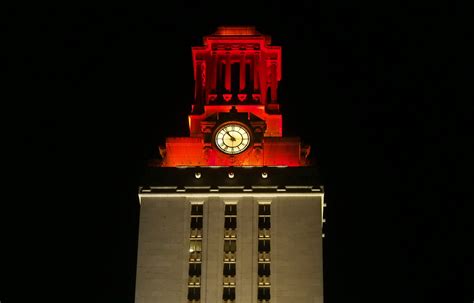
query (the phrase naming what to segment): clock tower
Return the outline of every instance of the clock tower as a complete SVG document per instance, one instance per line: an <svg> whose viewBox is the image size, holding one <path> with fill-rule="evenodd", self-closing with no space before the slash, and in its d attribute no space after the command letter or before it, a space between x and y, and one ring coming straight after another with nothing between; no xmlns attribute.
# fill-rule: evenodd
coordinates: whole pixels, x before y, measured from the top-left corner
<svg viewBox="0 0 474 303"><path fill-rule="evenodd" d="M253 27L219 27L215 33L204 37L203 46L192 47L195 87L195 96L189 120L190 137L168 137L160 151L161 159L153 160L146 172L139 190L139 197L141 206L137 268L136 302L235 302L248 303L323 302L322 251L324 195L317 173L307 159L310 149L296 137L284 137L278 95L278 85L281 79L281 47L271 45L271 38L260 33Z"/></svg>

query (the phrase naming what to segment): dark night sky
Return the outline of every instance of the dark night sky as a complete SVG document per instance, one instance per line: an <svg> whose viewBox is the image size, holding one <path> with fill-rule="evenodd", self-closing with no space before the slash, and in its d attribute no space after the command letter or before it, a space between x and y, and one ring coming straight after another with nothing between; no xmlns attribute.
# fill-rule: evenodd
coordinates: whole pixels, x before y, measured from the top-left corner
<svg viewBox="0 0 474 303"><path fill-rule="evenodd" d="M133 302L134 292L138 219L137 187L140 173L146 161L157 154L157 145L163 143L166 136L187 136L187 119L193 95L191 46L201 44L201 38L223 24L248 24L273 37L273 44L283 46L283 77L280 90L285 135L298 135L312 147L312 154L322 174L328 207L325 246L325 302L469 302L473 300L473 254L469 241L472 231L472 200L465 197L472 186L472 174L467 167L472 137L468 125L473 116L469 88L473 83L463 76L472 69L470 43L473 37L466 8L433 4L429 6L359 5L329 1L324 5L294 1L251 4L223 2L161 6L146 10L124 9L3 10L2 40L9 54L5 63L12 94L2 100L2 122L7 141L5 145L8 179L4 195L8 211L2 211L2 245L0 299L2 303L31 301L76 302Z"/></svg>

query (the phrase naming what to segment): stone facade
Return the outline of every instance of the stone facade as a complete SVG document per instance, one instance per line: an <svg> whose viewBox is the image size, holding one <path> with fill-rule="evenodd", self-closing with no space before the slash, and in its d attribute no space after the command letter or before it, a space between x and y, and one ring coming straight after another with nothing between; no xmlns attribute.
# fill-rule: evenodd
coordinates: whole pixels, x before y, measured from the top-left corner
<svg viewBox="0 0 474 303"><path fill-rule="evenodd" d="M213 303L222 302L223 283L224 209L226 203L237 203L237 237L235 303L257 303L258 273L258 204L263 201L271 204L271 261L270 290L272 303L309 302L323 302L322 236L321 232L323 193L303 194L280 194L260 195L245 194L233 195L229 193L225 195L213 194L206 195L180 194L166 194L140 193L141 207L137 276L136 303L167 302L187 302L189 244L191 203L203 203L203 227L201 287L201 302Z"/></svg>

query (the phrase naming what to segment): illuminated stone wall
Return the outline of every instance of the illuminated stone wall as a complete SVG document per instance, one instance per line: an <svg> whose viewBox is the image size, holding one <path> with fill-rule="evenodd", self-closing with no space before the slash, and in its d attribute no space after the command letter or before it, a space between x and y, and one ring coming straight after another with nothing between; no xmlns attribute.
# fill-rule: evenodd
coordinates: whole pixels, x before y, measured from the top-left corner
<svg viewBox="0 0 474 303"><path fill-rule="evenodd" d="M202 202L204 207L203 216L202 264L201 281L201 302L222 302L223 288L223 275L224 207L225 203L237 203L237 237L235 302L248 303L257 303L258 275L258 203L263 201L271 204L271 266L270 284L271 302L286 303L295 302L323 302L322 239L321 225L322 217L322 194L306 197L301 195L285 196L276 194L254 197L247 195L200 197L189 194L179 197L155 197L151 194L141 197L140 231L137 274L136 303L167 302L187 302L188 282L190 216L191 202Z"/></svg>

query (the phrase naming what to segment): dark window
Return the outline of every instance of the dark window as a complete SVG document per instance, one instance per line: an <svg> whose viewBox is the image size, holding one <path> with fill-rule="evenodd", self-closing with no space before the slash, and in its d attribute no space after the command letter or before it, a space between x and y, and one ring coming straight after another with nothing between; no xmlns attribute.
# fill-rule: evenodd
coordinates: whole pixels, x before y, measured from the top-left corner
<svg viewBox="0 0 474 303"><path fill-rule="evenodd" d="M271 228L271 224L270 217L259 217L259 220L258 225L259 229L269 229Z"/></svg>
<svg viewBox="0 0 474 303"><path fill-rule="evenodd" d="M236 251L236 241L234 240L225 240L224 243L224 252L229 253L227 252L231 252L235 253Z"/></svg>
<svg viewBox="0 0 474 303"><path fill-rule="evenodd" d="M201 276L201 263L190 263L189 266L189 276Z"/></svg>
<svg viewBox="0 0 474 303"><path fill-rule="evenodd" d="M270 208L270 204L259 204L259 215L270 215L271 213Z"/></svg>
<svg viewBox="0 0 474 303"><path fill-rule="evenodd" d="M271 90L271 86L268 86L267 91L267 100L271 100L276 98L272 97Z"/></svg>
<svg viewBox="0 0 474 303"><path fill-rule="evenodd" d="M236 264L234 263L224 263L223 274L225 276L235 276L236 272Z"/></svg>
<svg viewBox="0 0 474 303"><path fill-rule="evenodd" d="M270 276L270 263L259 263L258 266L258 274L260 277L265 276Z"/></svg>
<svg viewBox="0 0 474 303"><path fill-rule="evenodd" d="M240 81L240 62L238 63L232 63L231 66L231 92L237 92L239 91Z"/></svg>
<svg viewBox="0 0 474 303"><path fill-rule="evenodd" d="M203 218L201 217L191 217L191 229L202 229L203 223Z"/></svg>
<svg viewBox="0 0 474 303"><path fill-rule="evenodd" d="M258 290L258 300L270 300L270 288L268 287L259 287Z"/></svg>
<svg viewBox="0 0 474 303"><path fill-rule="evenodd" d="M192 204L191 207L191 215L203 215L203 205L201 204Z"/></svg>
<svg viewBox="0 0 474 303"><path fill-rule="evenodd" d="M245 78L246 80L245 91L247 92L251 92L253 89L253 75L251 72L251 65L247 63L246 66L245 72L246 76Z"/></svg>
<svg viewBox="0 0 474 303"><path fill-rule="evenodd" d="M224 89L225 77L225 63L224 61L220 61L219 63L218 61L217 72L217 76L216 74L217 80L217 90L221 91Z"/></svg>
<svg viewBox="0 0 474 303"><path fill-rule="evenodd" d="M237 225L237 218L235 217L225 217L225 223L224 225L225 229L236 229Z"/></svg>
<svg viewBox="0 0 474 303"><path fill-rule="evenodd" d="M270 252L270 240L259 240L258 243L258 251L261 252Z"/></svg>
<svg viewBox="0 0 474 303"><path fill-rule="evenodd" d="M236 215L237 213L237 205L235 204L226 204L225 207L225 215Z"/></svg>
<svg viewBox="0 0 474 303"><path fill-rule="evenodd" d="M233 287L224 287L223 292L223 300L235 300L235 288Z"/></svg>
<svg viewBox="0 0 474 303"><path fill-rule="evenodd" d="M188 290L188 300L200 300L200 288L198 287L189 287Z"/></svg>

